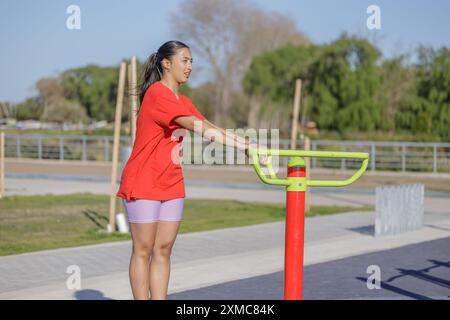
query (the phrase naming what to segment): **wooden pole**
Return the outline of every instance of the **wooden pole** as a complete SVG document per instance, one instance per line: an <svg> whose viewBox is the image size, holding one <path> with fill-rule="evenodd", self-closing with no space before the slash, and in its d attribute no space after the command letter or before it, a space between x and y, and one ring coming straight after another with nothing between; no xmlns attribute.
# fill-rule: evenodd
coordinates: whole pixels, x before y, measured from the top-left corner
<svg viewBox="0 0 450 320"><path fill-rule="evenodd" d="M138 104L137 89L137 75L136 56L132 56L131 62L128 66L128 84L129 88L130 106L130 130L132 141L132 145L134 145L136 134L136 116Z"/></svg>
<svg viewBox="0 0 450 320"><path fill-rule="evenodd" d="M120 137L120 132L121 122L123 103L124 92L126 73L126 64L121 62L119 74L119 79L116 104L115 122L114 129L114 138L113 147L112 162L111 185L110 204L109 219L108 232L112 232L115 231L115 216L116 194L116 190L117 170L119 157Z"/></svg>
<svg viewBox="0 0 450 320"><path fill-rule="evenodd" d="M304 95L303 98L302 113L300 121L301 129L301 133L305 134L306 132L306 123L307 115L306 117L307 112L307 108L308 106L305 102L306 95Z"/></svg>
<svg viewBox="0 0 450 320"><path fill-rule="evenodd" d="M4 163L5 153L5 134L6 133L2 132L0 134L0 198L2 198L5 190L5 167Z"/></svg>
<svg viewBox="0 0 450 320"><path fill-rule="evenodd" d="M305 213L309 212L310 208L310 192L309 188L308 188L305 195ZM310 178L310 158L306 157L305 159L306 177L308 181ZM304 150L310 150L310 138L306 136L304 138Z"/></svg>
<svg viewBox="0 0 450 320"><path fill-rule="evenodd" d="M300 108L301 86L301 80L297 78L296 82L293 109L292 125L291 130L291 149L295 149L296 148L296 144L298 128L298 121Z"/></svg>
<svg viewBox="0 0 450 320"><path fill-rule="evenodd" d="M131 64L128 64L127 67L127 72L128 86L129 104L130 108L129 109L129 127L130 129L129 132L132 139L132 98L132 77Z"/></svg>

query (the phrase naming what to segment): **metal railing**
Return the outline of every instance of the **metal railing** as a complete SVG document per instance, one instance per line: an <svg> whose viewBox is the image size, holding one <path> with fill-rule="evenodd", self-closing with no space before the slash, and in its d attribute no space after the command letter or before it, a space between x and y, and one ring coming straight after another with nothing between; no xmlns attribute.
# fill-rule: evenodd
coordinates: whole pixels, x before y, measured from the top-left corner
<svg viewBox="0 0 450 320"><path fill-rule="evenodd" d="M14 158L43 159L51 159L64 161L69 160L94 161L111 161L113 137L107 136L86 136L64 135L5 135L5 157ZM124 147L130 146L132 140L128 137L121 137L121 146Z"/></svg>
<svg viewBox="0 0 450 320"><path fill-rule="evenodd" d="M431 172L435 173L442 172L450 172L450 143L430 143L408 142L390 142L368 141L337 141L313 140L311 143L311 150L330 150L348 152L368 152L370 155L369 170L374 171L396 171L407 172L405 171ZM343 159L339 161L333 161L327 160L327 163L318 163L319 159L313 159L313 167L332 167L338 169L352 169L357 168L360 164Z"/></svg>
<svg viewBox="0 0 450 320"><path fill-rule="evenodd" d="M450 172L450 143L385 142L369 141L311 140L311 151L367 152L371 154L368 169L372 171L429 172ZM70 160L93 161L111 161L113 136L38 135L5 134L5 156L9 158L54 159L63 161ZM310 160L312 168L325 168L351 170L360 167L360 161L351 159L325 159L315 158ZM267 144L268 148L290 149L290 140L280 139L275 145ZM121 137L121 148L131 147L131 139L128 137ZM223 164L232 149L224 147ZM280 167L287 166L286 158L280 157ZM304 149L300 140L295 149ZM205 139L203 147L209 144ZM185 145L189 141L183 141L183 150ZM236 158L238 154L230 155ZM266 141L259 141L264 145ZM195 139L190 139L191 143ZM121 155L126 154L121 151ZM191 157L196 156L192 153Z"/></svg>

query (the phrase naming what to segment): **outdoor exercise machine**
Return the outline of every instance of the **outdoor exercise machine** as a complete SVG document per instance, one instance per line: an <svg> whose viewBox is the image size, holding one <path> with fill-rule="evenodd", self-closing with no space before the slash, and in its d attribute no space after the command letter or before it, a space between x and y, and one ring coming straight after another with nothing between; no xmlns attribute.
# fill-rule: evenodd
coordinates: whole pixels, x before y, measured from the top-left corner
<svg viewBox="0 0 450 320"><path fill-rule="evenodd" d="M285 186L287 194L286 201L285 253L284 280L284 300L302 300L304 243L305 199L305 193L309 187L343 187L351 184L361 177L367 168L369 157L369 153L351 152L315 151L295 150L281 150L257 148L250 148L249 153L252 157L253 165L257 174L262 181L267 184ZM306 175L305 158L337 158L358 159L362 160L362 164L353 176L345 180L340 181L326 180L309 180ZM277 177L272 165L272 156L284 156L289 157L287 168L287 179L281 179ZM262 170L260 164L260 156L267 156L266 164L269 176L265 175Z"/></svg>

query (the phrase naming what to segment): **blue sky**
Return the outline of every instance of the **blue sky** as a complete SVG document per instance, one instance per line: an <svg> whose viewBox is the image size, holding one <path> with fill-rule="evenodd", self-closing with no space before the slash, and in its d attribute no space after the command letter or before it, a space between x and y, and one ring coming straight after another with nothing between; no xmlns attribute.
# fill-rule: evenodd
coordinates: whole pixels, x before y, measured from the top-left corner
<svg viewBox="0 0 450 320"><path fill-rule="evenodd" d="M116 65L123 59L135 55L143 59L165 41L172 38L169 26L170 13L181 9L182 0L123 0L1 0L0 5L0 39L2 47L0 51L0 101L19 102L35 94L35 82L40 78L54 76L66 69L93 63L100 65ZM303 32L315 43L330 42L345 31L367 37L379 47L385 57L412 51L420 43L436 47L446 46L450 48L450 18L450 1L400 0L381 1L371 0L252 0L255 4L268 11L274 11L286 14L295 20L299 29ZM373 3L381 8L381 30L368 30L366 26L367 7ZM67 7L73 3L81 8L81 30L70 30L66 28ZM202 81L197 77L193 73L193 80Z"/></svg>

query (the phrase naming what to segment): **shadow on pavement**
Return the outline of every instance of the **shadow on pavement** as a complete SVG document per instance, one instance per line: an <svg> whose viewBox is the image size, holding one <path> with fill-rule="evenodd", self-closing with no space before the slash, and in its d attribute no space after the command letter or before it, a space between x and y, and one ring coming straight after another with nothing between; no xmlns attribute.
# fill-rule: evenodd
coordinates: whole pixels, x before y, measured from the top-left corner
<svg viewBox="0 0 450 320"><path fill-rule="evenodd" d="M104 293L100 291L91 289L83 289L85 290L80 290L75 292L74 294L74 298L78 300L112 300L114 299L104 296Z"/></svg>
<svg viewBox="0 0 450 320"><path fill-rule="evenodd" d="M420 294L392 285L391 283L398 279L406 277L411 277L417 279L448 289L450 289L450 281L428 274L432 269L443 267L450 268L450 261L446 262L435 260L429 259L428 261L432 263L433 265L429 267L418 270L410 269L396 268L399 274L391 277L385 281L381 281L380 284L381 288L413 299L422 300L433 300L432 298L424 295ZM355 278L366 283L368 278L360 277Z"/></svg>

